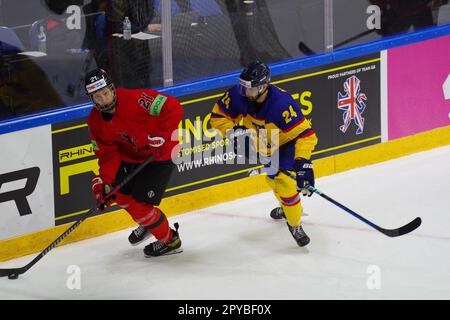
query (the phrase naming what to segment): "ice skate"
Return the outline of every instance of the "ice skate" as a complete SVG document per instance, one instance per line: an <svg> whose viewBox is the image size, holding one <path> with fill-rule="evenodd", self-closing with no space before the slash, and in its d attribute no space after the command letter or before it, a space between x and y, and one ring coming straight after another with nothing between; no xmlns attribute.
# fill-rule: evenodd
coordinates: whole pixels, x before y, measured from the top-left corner
<svg viewBox="0 0 450 320"><path fill-rule="evenodd" d="M271 218L277 220L282 219L286 219L286 217L282 208L283 207L276 207L278 208L274 208L270 213Z"/></svg>
<svg viewBox="0 0 450 320"><path fill-rule="evenodd" d="M141 243L152 236L144 226L139 226L138 228L134 229L128 238L129 241L132 246L135 246Z"/></svg>
<svg viewBox="0 0 450 320"><path fill-rule="evenodd" d="M175 230L172 229L173 237L171 241L166 243L160 241L156 241L148 245L144 249L144 254L148 257L154 257L164 255L174 254L182 252L181 245L182 243L178 233L178 229L179 227L178 223L174 223Z"/></svg>
<svg viewBox="0 0 450 320"><path fill-rule="evenodd" d="M289 230L297 243L300 247L306 246L310 241L310 239L306 234L303 229L301 225L294 227L291 226L287 223Z"/></svg>

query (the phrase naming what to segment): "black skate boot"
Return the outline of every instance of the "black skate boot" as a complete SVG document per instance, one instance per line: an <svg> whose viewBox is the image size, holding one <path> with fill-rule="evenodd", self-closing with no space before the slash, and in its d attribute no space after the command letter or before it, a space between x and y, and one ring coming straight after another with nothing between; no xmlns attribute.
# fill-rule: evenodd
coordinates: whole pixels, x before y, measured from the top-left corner
<svg viewBox="0 0 450 320"><path fill-rule="evenodd" d="M132 246L135 246L139 244L152 236L147 230L144 226L139 226L138 228L134 229L128 238L129 241Z"/></svg>
<svg viewBox="0 0 450 320"><path fill-rule="evenodd" d="M174 223L175 230L172 229L173 234L173 238L170 242L166 243L160 241L156 241L148 245L144 249L144 253L147 257L151 257L165 255L174 254L182 252L181 245L182 243L178 233L178 229L179 227L178 223Z"/></svg>
<svg viewBox="0 0 450 320"><path fill-rule="evenodd" d="M299 246L302 247L307 245L310 241L310 239L306 234L303 229L301 225L294 227L291 226L287 223L289 230Z"/></svg>
<svg viewBox="0 0 450 320"><path fill-rule="evenodd" d="M270 213L271 218L275 219L276 220L283 219L287 218L286 217L282 208L283 207L276 207L278 208L274 208Z"/></svg>

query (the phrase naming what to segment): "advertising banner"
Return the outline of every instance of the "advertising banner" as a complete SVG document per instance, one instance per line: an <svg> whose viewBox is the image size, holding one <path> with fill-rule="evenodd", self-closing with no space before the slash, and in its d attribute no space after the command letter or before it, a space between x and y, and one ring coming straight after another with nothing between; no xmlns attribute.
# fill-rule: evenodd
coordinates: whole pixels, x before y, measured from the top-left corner
<svg viewBox="0 0 450 320"><path fill-rule="evenodd" d="M450 60L448 50L450 46L450 36L446 36L388 50L388 136L390 140L445 126L450 125Z"/></svg>
<svg viewBox="0 0 450 320"><path fill-rule="evenodd" d="M380 142L380 55L376 54L360 57L331 65L322 66L311 70L305 70L300 73L284 74L282 80L276 80L272 83L291 93L299 103L306 118L310 120L313 128L317 135L319 140L312 158L316 159L359 148Z"/></svg>
<svg viewBox="0 0 450 320"><path fill-rule="evenodd" d="M380 58L379 53L329 65L273 77L272 83L290 93L300 106L303 113L318 135L319 142L313 154L313 160L381 142L380 125ZM219 88L178 98L184 107L184 117L179 126L179 133L181 148L179 155L189 160L178 163L167 188L165 197L245 177L259 173L259 165L240 164L226 165L222 163L235 157L234 152L223 152L228 141L216 135L210 126L211 110L216 102L228 88ZM98 172L98 167L89 138L85 118L52 125L53 158L55 195L55 217L57 225L76 220L94 204L90 182L94 174Z"/></svg>
<svg viewBox="0 0 450 320"><path fill-rule="evenodd" d="M0 159L0 213L1 217L0 230L0 240L6 239L54 227L54 209L52 167L52 154L50 126L42 126L36 128L0 135L1 154Z"/></svg>

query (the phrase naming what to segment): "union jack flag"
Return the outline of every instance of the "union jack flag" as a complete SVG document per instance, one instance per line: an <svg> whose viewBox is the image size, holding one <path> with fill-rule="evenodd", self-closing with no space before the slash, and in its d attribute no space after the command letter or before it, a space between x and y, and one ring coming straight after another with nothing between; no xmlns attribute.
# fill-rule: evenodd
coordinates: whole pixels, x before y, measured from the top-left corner
<svg viewBox="0 0 450 320"><path fill-rule="evenodd" d="M344 110L343 116L343 120L344 124L340 126L340 130L345 133L353 120L358 127L356 134L362 134L364 129L364 119L362 115L366 107L365 100L366 102L367 98L365 94L360 92L360 80L356 76L352 76L346 80L344 84L344 88L345 94L338 92L338 109Z"/></svg>

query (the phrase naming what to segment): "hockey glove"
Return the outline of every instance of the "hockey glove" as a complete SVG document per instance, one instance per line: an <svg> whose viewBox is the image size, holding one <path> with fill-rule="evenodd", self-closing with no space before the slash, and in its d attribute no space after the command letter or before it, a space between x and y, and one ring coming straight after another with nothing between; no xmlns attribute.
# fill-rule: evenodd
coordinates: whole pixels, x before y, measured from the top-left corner
<svg viewBox="0 0 450 320"><path fill-rule="evenodd" d="M252 157L256 157L256 151L251 136L251 130L243 126L236 126L232 128L234 129L228 131L228 138L233 141L234 153L239 157L243 156L246 158Z"/></svg>
<svg viewBox="0 0 450 320"><path fill-rule="evenodd" d="M305 188L306 186L310 185L314 187L314 182L315 184L314 177L313 166L311 162L311 161L304 159L297 159L299 160L295 160L295 166L297 185L298 188L304 196L309 196L309 197L313 194L309 190Z"/></svg>
<svg viewBox="0 0 450 320"><path fill-rule="evenodd" d="M110 185L104 183L100 176L95 176L92 180L92 189L96 202L99 204L98 208L102 211L106 208L112 205L113 202L116 197L113 195L109 197L105 198L107 195L112 189Z"/></svg>

